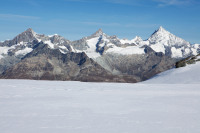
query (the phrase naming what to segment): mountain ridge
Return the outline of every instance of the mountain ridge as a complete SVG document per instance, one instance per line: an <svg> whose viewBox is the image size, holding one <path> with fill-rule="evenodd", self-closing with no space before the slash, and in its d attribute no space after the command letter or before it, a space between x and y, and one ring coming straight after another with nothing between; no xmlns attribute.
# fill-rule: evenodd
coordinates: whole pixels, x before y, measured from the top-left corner
<svg viewBox="0 0 200 133"><path fill-rule="evenodd" d="M35 58L40 59L41 53L44 57L47 55L44 55L45 51L38 49L39 45L44 45L49 48L47 49L56 50L59 54L56 54L60 56L63 54L74 56L77 54L85 53L87 57L91 59L99 65L96 72L104 70L103 74L104 72L111 76L107 76L115 78L108 81L112 81L127 82L131 82L128 80L132 79L132 82L137 82L142 81L148 79L156 74L164 71L174 67L176 62L180 60L195 54L199 53L200 49L200 45L198 44L192 45L188 42L172 34L166 30L162 27L161 27L153 33L147 40L142 40L142 38L138 36L131 40L125 39L120 39L116 36L110 36L104 33L102 29L97 30L97 31L89 36L83 38L79 40L74 41L70 41L61 36L56 34L49 36L38 34L30 28L18 35L12 40L6 41L0 43L0 73L9 75L9 71L15 68L19 68L18 63L25 64L24 60L31 53L40 53L40 55L36 54L32 57L28 57L32 60L31 58ZM73 65L69 67L62 67L62 71L73 70ZM102 82L107 80L102 80L101 76L98 78L95 77L96 74L92 74L94 79L101 79ZM47 70L44 67L40 70L45 72ZM86 78L90 71L85 73L85 78ZM27 69L27 72L33 69L30 65L30 69ZM56 65L54 64L52 69L56 69ZM78 66L76 71L81 71ZM91 79L87 81L92 81L92 75L89 79ZM66 78L66 80L70 80L70 78ZM28 77L32 77L29 74ZM9 76L5 77L9 79ZM73 77L71 80L75 80ZM54 63L57 62L53 60ZM49 64L48 62L45 63ZM82 81L84 80L80 79Z"/></svg>

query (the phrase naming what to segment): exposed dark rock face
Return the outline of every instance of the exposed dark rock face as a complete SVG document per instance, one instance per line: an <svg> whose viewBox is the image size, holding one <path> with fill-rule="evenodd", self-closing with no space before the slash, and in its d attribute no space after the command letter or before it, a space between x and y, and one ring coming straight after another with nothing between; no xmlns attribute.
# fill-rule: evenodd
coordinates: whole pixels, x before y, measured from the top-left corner
<svg viewBox="0 0 200 133"><path fill-rule="evenodd" d="M161 53L157 53L153 51L150 47L146 46L145 48L145 52L149 54L135 55L128 55L108 54L104 54L103 56L96 59L97 63L99 64L107 70L114 74L119 75L119 74L126 75L131 75L133 76L140 81L142 81L148 79L158 73L162 72L171 68L174 67L175 61L175 60Z"/></svg>
<svg viewBox="0 0 200 133"><path fill-rule="evenodd" d="M33 42L31 41L36 40L35 35L35 34L31 28L28 29L14 38L13 40L8 40L2 43L0 43L0 46L8 46L8 47L12 46L21 42Z"/></svg>
<svg viewBox="0 0 200 133"><path fill-rule="evenodd" d="M188 64L194 64L199 61L200 61L200 54L196 55L198 56L191 56L185 59L181 60L177 62L176 63L176 68L183 67L187 65Z"/></svg>
<svg viewBox="0 0 200 133"><path fill-rule="evenodd" d="M68 80L98 82L137 82L137 80L130 76L119 76L113 75L109 72L107 71L91 59L87 57L88 56L84 53L76 53L70 52L72 53L62 54L59 50L51 49L49 48L47 44L39 43L35 49L30 53L25 56L21 62L15 65L4 72L0 77L0 78L19 79L25 79L46 80Z"/></svg>

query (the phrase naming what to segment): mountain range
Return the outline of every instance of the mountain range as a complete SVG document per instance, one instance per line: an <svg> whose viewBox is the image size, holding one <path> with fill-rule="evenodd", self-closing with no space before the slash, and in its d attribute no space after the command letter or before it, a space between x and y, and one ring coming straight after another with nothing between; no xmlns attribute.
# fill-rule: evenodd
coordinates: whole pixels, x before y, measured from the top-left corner
<svg viewBox="0 0 200 133"><path fill-rule="evenodd" d="M57 34L49 36L38 34L31 29L30 28L18 35L13 39L0 42L0 78L11 79L21 79L54 80L71 80L84 81L107 82L139 82L150 78L159 73L175 67L176 62L191 56L200 53L200 44L192 44L174 35L166 30L162 27L161 27L153 33L147 40L144 40L138 36L131 40L125 39L120 39L116 36L110 36L106 34L100 29L91 35L75 41L70 41Z"/></svg>

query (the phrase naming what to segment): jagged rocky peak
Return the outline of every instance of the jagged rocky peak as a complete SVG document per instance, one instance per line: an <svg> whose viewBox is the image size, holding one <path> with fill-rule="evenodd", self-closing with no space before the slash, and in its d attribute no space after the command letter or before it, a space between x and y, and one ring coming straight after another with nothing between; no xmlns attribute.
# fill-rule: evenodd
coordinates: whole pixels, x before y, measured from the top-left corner
<svg viewBox="0 0 200 133"><path fill-rule="evenodd" d="M7 46L10 47L17 44L22 43L29 43L35 40L37 40L37 34L30 28L28 28L28 29L21 33L11 40L3 42L1 45L3 46Z"/></svg>
<svg viewBox="0 0 200 133"><path fill-rule="evenodd" d="M93 34L91 35L97 37L102 35L105 34L101 28Z"/></svg>
<svg viewBox="0 0 200 133"><path fill-rule="evenodd" d="M49 36L52 43L57 44L69 44L70 42L70 41L61 36L57 34L53 34L55 35Z"/></svg>
<svg viewBox="0 0 200 133"><path fill-rule="evenodd" d="M34 33L33 29L32 28L28 28L25 32L29 32Z"/></svg>
<svg viewBox="0 0 200 133"><path fill-rule="evenodd" d="M35 37L37 33L33 31L33 29L32 28L28 28L28 29L21 33L20 35L33 35L31 36Z"/></svg>
<svg viewBox="0 0 200 133"><path fill-rule="evenodd" d="M17 36L16 38L22 41L26 41L27 41L27 42L35 39L36 35L36 33L30 28L28 28L28 29ZM23 39L24 39L25 40L23 40Z"/></svg>

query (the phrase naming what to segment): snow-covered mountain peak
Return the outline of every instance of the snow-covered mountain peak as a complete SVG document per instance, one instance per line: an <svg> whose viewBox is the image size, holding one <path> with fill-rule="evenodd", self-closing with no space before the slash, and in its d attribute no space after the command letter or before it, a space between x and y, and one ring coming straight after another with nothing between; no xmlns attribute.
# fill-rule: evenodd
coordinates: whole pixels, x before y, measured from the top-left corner
<svg viewBox="0 0 200 133"><path fill-rule="evenodd" d="M158 37L163 36L169 36L171 33L165 29L161 26L158 28L159 29L155 31L151 36L151 37L154 36L160 36Z"/></svg>
<svg viewBox="0 0 200 133"><path fill-rule="evenodd" d="M183 39L176 36L166 30L162 27L159 28L159 29L154 32L148 40L149 42L150 47L155 51L157 52L161 52L167 55L172 57L173 58L181 58L186 57L192 54L195 55L197 53L197 49L193 49L191 46L191 44Z"/></svg>
<svg viewBox="0 0 200 133"><path fill-rule="evenodd" d="M162 31L160 32L164 31L165 32L166 31L161 25L158 30L158 31Z"/></svg>
<svg viewBox="0 0 200 133"><path fill-rule="evenodd" d="M160 45L169 46L181 46L190 45L190 43L186 41L181 38L178 37L174 35L168 31L166 30L161 26L159 29L154 32L148 40L150 43L151 44L157 44L159 43Z"/></svg>
<svg viewBox="0 0 200 133"><path fill-rule="evenodd" d="M133 39L131 40L135 42L139 42L143 41L141 37L137 36Z"/></svg>
<svg viewBox="0 0 200 133"><path fill-rule="evenodd" d="M32 28L28 28L25 32L34 32Z"/></svg>

